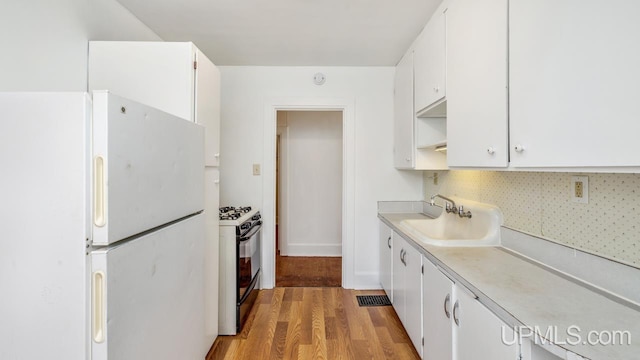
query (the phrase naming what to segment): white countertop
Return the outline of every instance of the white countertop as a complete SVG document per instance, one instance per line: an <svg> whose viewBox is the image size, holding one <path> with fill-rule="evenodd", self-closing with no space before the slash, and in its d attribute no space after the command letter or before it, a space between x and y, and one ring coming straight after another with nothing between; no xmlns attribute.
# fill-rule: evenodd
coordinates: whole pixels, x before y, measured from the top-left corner
<svg viewBox="0 0 640 360"><path fill-rule="evenodd" d="M386 223L408 240L428 258L459 282L476 294L481 302L510 325L536 326L544 331L551 326L557 328L557 345L584 357L595 360L640 359L640 312L631 306L626 306L624 302L616 301L579 283L562 276L544 267L529 261L501 247L476 247L454 248L430 246L420 242L402 231L398 225L401 220L427 217L423 214L411 213L382 213L378 216ZM589 331L629 331L631 335L631 345L592 345L584 344L572 345L559 343L572 339L567 337L567 329L572 326L579 326L581 336L585 341Z"/></svg>

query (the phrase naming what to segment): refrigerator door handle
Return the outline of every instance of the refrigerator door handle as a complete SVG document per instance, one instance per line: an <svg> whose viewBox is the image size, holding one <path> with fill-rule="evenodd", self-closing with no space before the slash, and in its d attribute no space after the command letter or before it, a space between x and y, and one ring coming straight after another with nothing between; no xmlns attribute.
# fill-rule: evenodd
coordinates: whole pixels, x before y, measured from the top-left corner
<svg viewBox="0 0 640 360"><path fill-rule="evenodd" d="M97 343L102 343L105 339L105 309L104 307L105 303L104 299L105 293L104 289L105 283L105 274L101 271L97 271L93 273L92 282L92 333L93 341Z"/></svg>
<svg viewBox="0 0 640 360"><path fill-rule="evenodd" d="M99 227L103 227L106 223L105 214L105 209L104 166L104 160L102 156L96 156L94 160L94 221L95 225Z"/></svg>

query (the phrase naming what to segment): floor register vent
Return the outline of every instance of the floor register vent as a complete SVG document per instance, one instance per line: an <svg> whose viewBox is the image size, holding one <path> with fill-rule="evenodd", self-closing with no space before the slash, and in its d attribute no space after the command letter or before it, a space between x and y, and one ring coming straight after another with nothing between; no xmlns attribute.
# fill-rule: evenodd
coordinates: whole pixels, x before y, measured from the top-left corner
<svg viewBox="0 0 640 360"><path fill-rule="evenodd" d="M386 295L365 295L363 296L356 296L358 303L360 307L367 306L387 306L392 305L389 299Z"/></svg>

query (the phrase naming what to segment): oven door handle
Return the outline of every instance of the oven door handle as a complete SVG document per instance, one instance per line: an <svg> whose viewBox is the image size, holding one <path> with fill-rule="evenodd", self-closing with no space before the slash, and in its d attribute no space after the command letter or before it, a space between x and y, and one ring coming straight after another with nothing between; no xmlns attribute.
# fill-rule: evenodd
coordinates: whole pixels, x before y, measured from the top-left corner
<svg viewBox="0 0 640 360"><path fill-rule="evenodd" d="M261 222L259 223L249 230L250 231L241 237L237 240L241 242L246 241L253 237L257 232L261 230Z"/></svg>

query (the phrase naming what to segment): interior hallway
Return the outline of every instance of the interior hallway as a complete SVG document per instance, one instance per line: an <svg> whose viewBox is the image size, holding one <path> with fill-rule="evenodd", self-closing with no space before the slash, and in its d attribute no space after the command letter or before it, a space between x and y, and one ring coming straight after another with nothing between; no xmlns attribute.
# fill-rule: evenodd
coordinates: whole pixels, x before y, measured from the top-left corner
<svg viewBox="0 0 640 360"><path fill-rule="evenodd" d="M303 257L281 256L277 250L276 261L276 287L340 287L342 282L342 257Z"/></svg>

